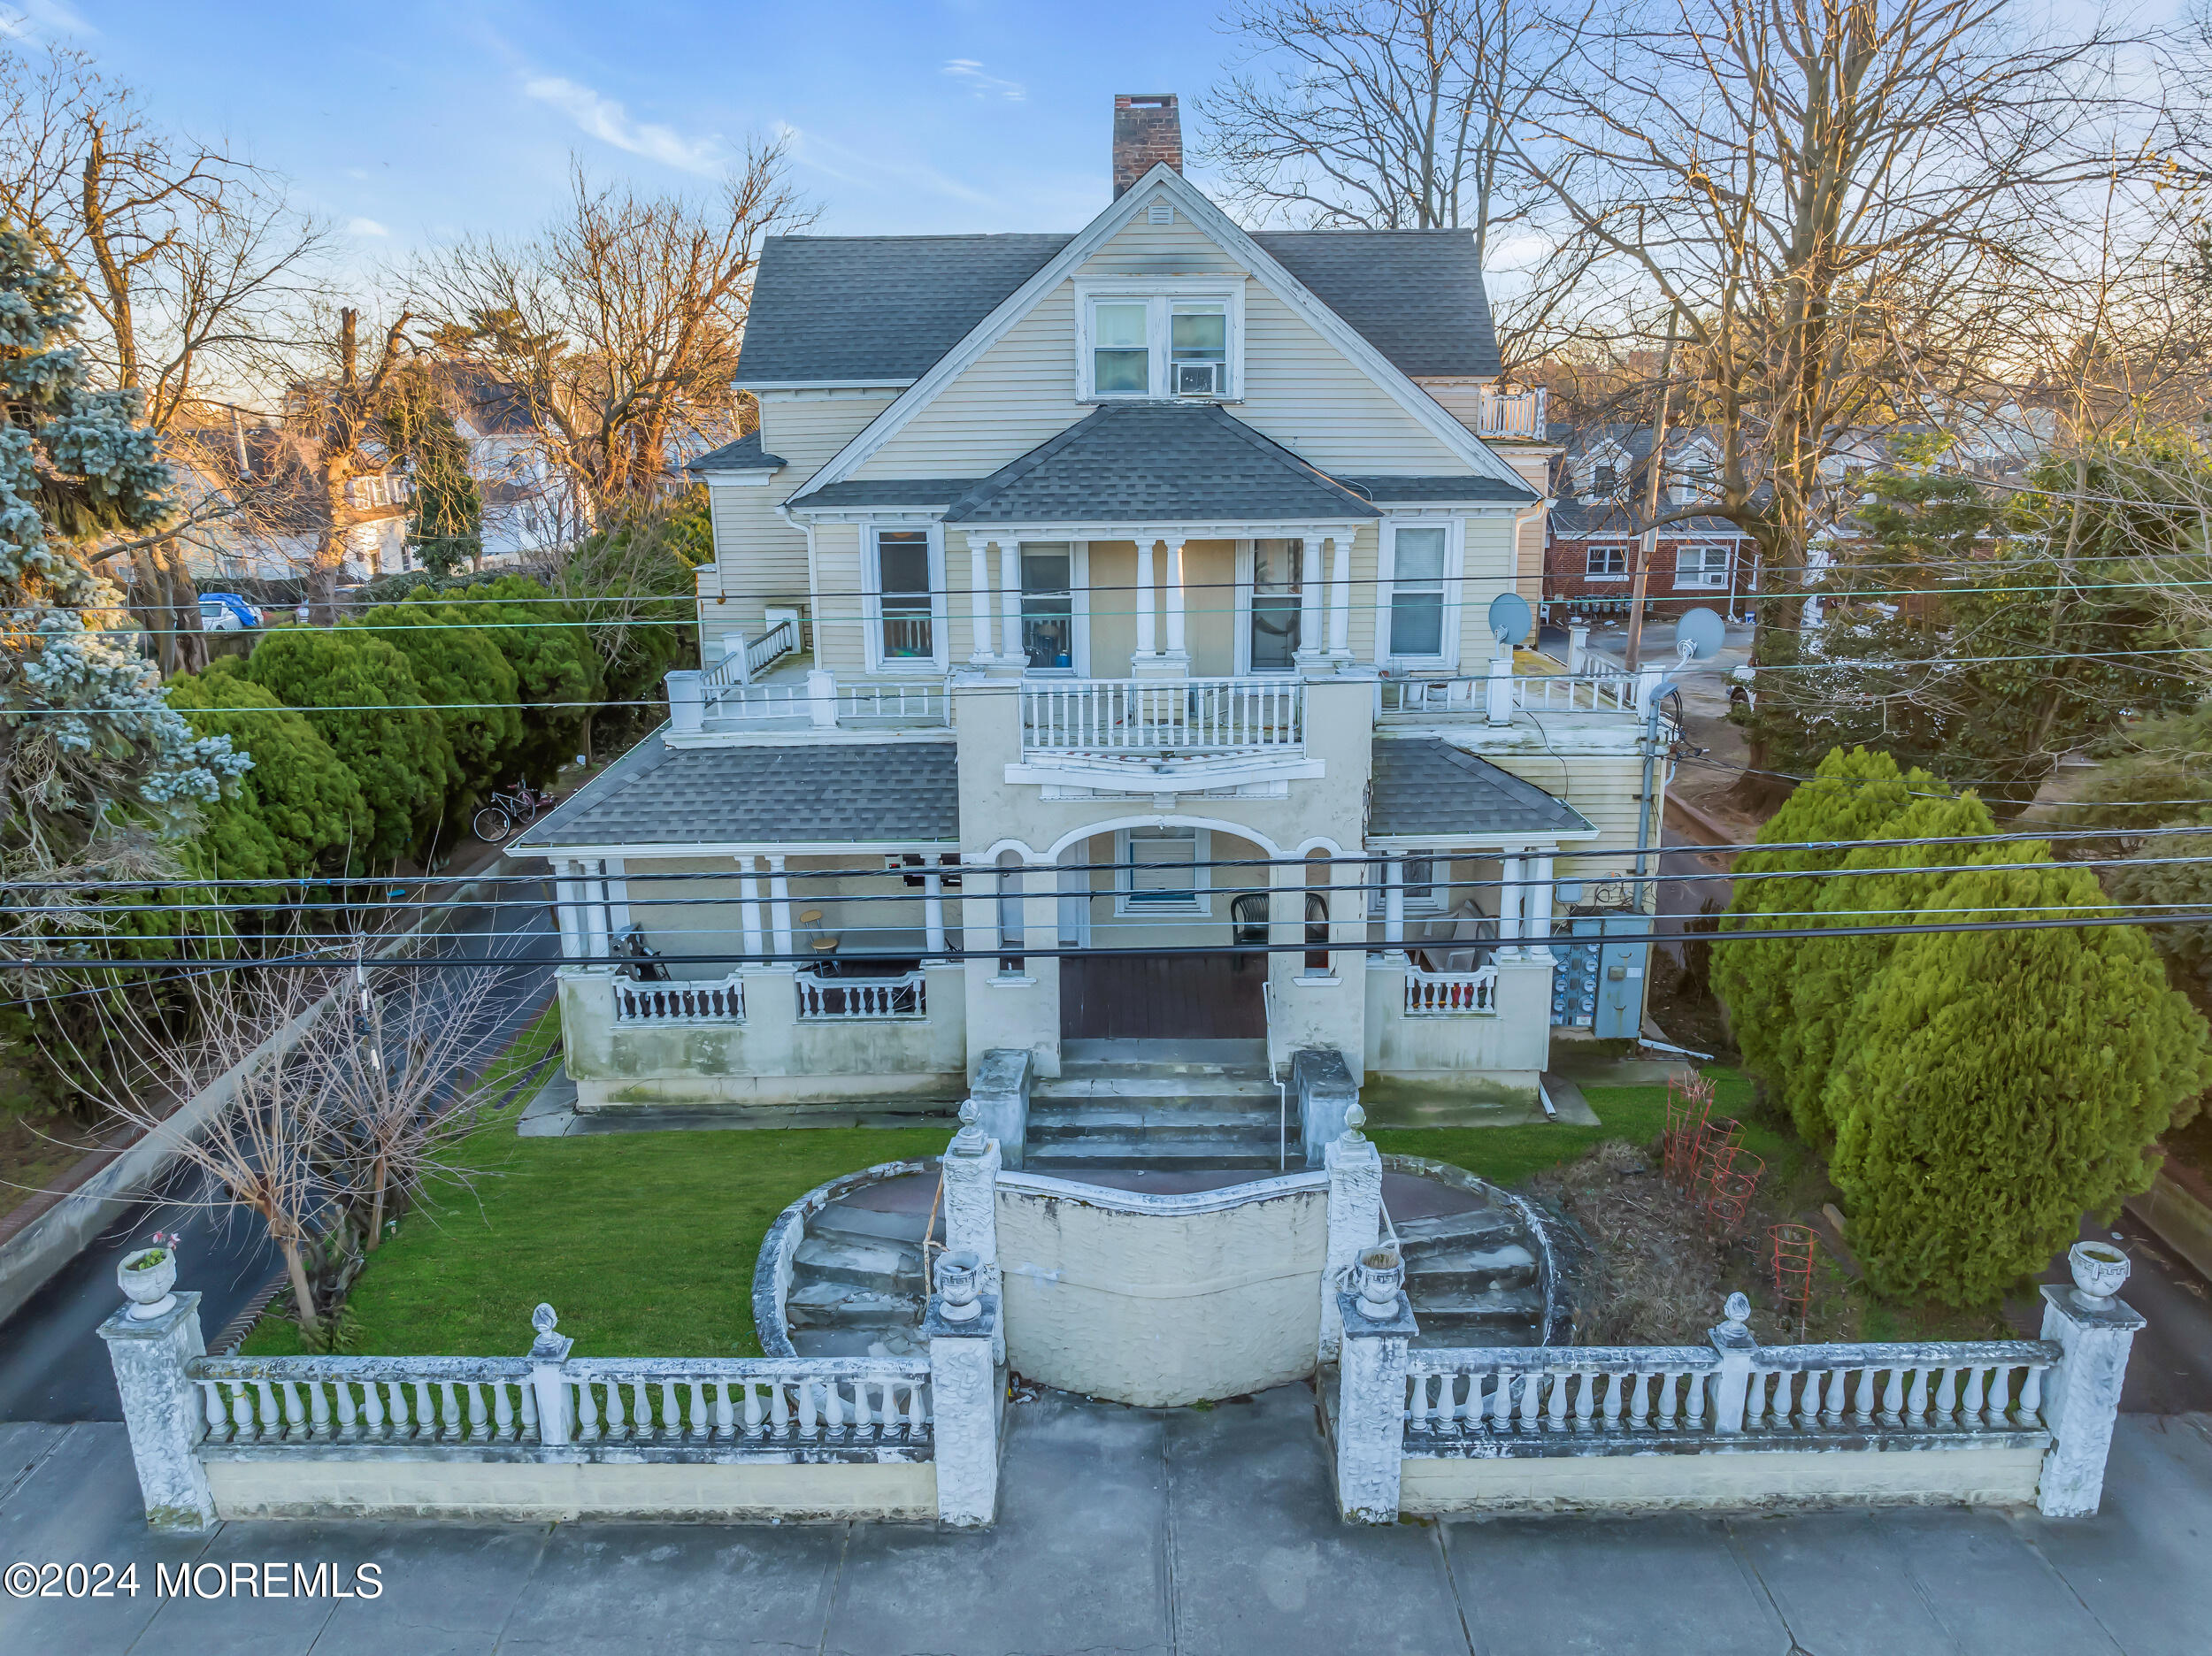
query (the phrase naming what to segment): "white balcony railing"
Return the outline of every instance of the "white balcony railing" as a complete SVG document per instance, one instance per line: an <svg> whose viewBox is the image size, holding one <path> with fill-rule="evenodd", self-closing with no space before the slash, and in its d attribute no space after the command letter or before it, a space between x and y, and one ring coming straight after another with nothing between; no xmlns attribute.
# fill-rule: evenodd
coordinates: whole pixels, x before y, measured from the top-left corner
<svg viewBox="0 0 2212 1656"><path fill-rule="evenodd" d="M1516 711L1618 713L1634 717L1638 711L1639 680L1616 669L1599 669L1579 674L1531 674L1494 679L1479 677L1379 680L1378 686L1377 715L1387 717L1432 717L1452 715L1489 717L1494 698L1502 696L1508 717Z"/></svg>
<svg viewBox="0 0 2212 1656"><path fill-rule="evenodd" d="M1496 996L1496 969L1492 965L1471 973L1433 973L1409 969L1405 975L1404 1012L1407 1016L1494 1016L1498 1010Z"/></svg>
<svg viewBox="0 0 2212 1656"><path fill-rule="evenodd" d="M926 977L917 970L895 978L822 977L810 972L796 974L797 1015L802 1022L918 1021L927 1017Z"/></svg>
<svg viewBox="0 0 2212 1656"><path fill-rule="evenodd" d="M615 1022L626 1025L743 1022L744 1006L741 979L734 973L718 982L640 982L618 978L612 985Z"/></svg>
<svg viewBox="0 0 2212 1656"><path fill-rule="evenodd" d="M1022 694L1025 752L1112 756L1295 753L1302 749L1303 685L1292 678L1214 678L1047 681L1025 684Z"/></svg>
<svg viewBox="0 0 2212 1656"><path fill-rule="evenodd" d="M731 699L732 692L750 685L753 679L784 656L795 653L798 648L798 628L795 620L787 616L774 620L750 640L739 636L725 639L723 661L701 675L701 687L709 705Z"/></svg>
<svg viewBox="0 0 2212 1656"><path fill-rule="evenodd" d="M1481 394L1478 420L1479 436L1541 441L1546 435L1546 391L1540 388L1507 392L1485 387Z"/></svg>

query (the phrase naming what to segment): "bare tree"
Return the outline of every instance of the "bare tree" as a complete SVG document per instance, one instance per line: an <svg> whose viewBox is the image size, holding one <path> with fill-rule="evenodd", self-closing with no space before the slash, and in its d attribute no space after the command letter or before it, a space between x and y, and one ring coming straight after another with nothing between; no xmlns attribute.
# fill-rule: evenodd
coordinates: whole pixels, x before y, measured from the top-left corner
<svg viewBox="0 0 2212 1656"><path fill-rule="evenodd" d="M153 120L133 89L100 73L84 53L61 48L35 59L0 52L0 215L19 226L45 256L77 278L87 317L81 334L98 379L142 394L147 419L173 463L200 477L217 473L204 450L222 441L223 416L270 379L326 243L326 227L291 207L282 180L219 145L179 134ZM164 672L196 670L205 660L188 549L212 526L255 506L234 473L226 488L196 491L181 518L157 533L103 548L102 561L130 557L141 613L154 633Z"/></svg>
<svg viewBox="0 0 2212 1656"><path fill-rule="evenodd" d="M384 422L411 348L405 330L412 314L403 311L385 330L372 361L364 364L359 310L345 306L325 321L317 345L320 371L296 382L287 395L284 426L296 445L298 463L308 480L316 508L316 543L306 575L307 600L318 619L328 625L336 619L336 587L346 554L349 532L360 518L349 486L355 478L381 472L388 464Z"/></svg>
<svg viewBox="0 0 2212 1656"><path fill-rule="evenodd" d="M803 227L810 217L787 184L782 144L755 144L710 199L644 195L627 186L596 185L577 166L565 213L526 241L472 237L424 262L415 279L420 304L434 321L437 349L515 387L526 398L547 456L564 474L588 523L655 496L667 485L675 448L710 445L739 435L745 413L731 387L754 272L766 235Z"/></svg>

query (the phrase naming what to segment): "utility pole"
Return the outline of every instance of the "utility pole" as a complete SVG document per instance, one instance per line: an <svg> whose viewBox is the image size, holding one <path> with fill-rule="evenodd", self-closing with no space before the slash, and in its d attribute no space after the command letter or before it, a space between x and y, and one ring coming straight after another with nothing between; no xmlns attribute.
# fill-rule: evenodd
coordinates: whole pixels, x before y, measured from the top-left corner
<svg viewBox="0 0 2212 1656"><path fill-rule="evenodd" d="M1659 510L1672 372L1678 341L1679 308L1670 310L1669 333L1663 359L1660 395L1646 478L1645 500L1646 530L1641 537L1632 579L1624 656L1626 671L1632 676L1640 667L1640 646L1649 571L1655 555L1657 533L1655 521Z"/></svg>

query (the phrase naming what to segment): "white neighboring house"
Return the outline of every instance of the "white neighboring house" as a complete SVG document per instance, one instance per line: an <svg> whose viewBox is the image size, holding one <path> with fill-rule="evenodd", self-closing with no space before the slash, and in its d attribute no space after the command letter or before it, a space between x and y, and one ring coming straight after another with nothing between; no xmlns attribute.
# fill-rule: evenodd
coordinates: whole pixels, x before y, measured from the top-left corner
<svg viewBox="0 0 2212 1656"><path fill-rule="evenodd" d="M246 510L210 518L179 536L188 549L188 566L196 582L208 586L239 579L280 580L298 579L310 569L331 508L309 471L299 441L280 426L236 426L181 433L166 448L188 519L212 496L226 495L248 501ZM341 581L362 582L409 566L404 548L410 479L398 469L365 472L345 484L340 529L345 547Z"/></svg>
<svg viewBox="0 0 2212 1656"><path fill-rule="evenodd" d="M559 971L566 1063L584 1108L960 1096L990 1052L1020 1052L1047 1078L1077 1042L1222 1039L1249 1043L1279 1072L1301 1050L1339 1053L1351 1077L1394 1077L1533 1102L1555 1030L1636 1035L1642 1021L1646 885L1626 878L1664 790L1645 740L1656 683L1515 654L1487 620L1502 594L1537 595L1549 450L1528 394L1504 392L1473 240L1460 231L1246 233L1181 175L1179 138L1133 164L1117 121L1116 199L1075 234L772 238L764 249L737 382L759 400L760 429L692 463L711 494L716 557L697 577L705 672L670 675L672 720L515 842L553 861L567 963ZM640 947L664 963L618 964Z"/></svg>
<svg viewBox="0 0 2212 1656"><path fill-rule="evenodd" d="M485 564L526 562L576 538L586 526L572 486L546 452L540 425L523 390L473 369L448 369L456 429L468 446L471 471L478 483L482 501L482 543Z"/></svg>

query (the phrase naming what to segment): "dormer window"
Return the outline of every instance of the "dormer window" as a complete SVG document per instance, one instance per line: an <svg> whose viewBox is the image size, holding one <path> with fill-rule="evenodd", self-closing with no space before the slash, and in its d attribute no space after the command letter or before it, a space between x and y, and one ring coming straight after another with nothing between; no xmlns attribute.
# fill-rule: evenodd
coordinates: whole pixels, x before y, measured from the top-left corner
<svg viewBox="0 0 2212 1656"><path fill-rule="evenodd" d="M1617 472L1614 465L1609 463L1594 464L1592 472L1591 492L1594 496L1610 496L1617 487Z"/></svg>
<svg viewBox="0 0 2212 1656"><path fill-rule="evenodd" d="M1197 283L1161 284L1167 291L1131 291L1138 284L1130 280L1101 291L1087 284L1079 308L1080 396L1085 401L1133 399L1223 400L1236 397L1240 356L1240 293L1210 281L1201 292Z"/></svg>

